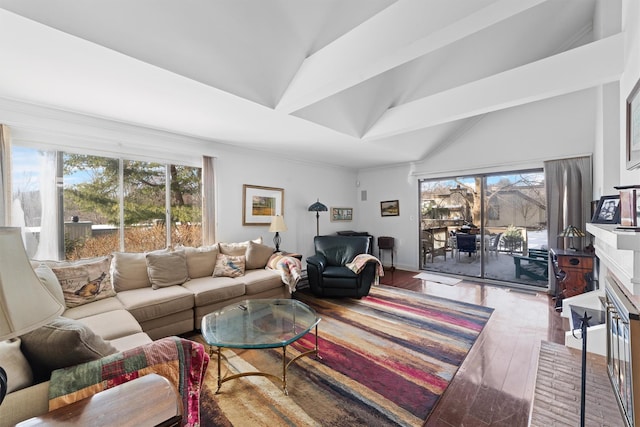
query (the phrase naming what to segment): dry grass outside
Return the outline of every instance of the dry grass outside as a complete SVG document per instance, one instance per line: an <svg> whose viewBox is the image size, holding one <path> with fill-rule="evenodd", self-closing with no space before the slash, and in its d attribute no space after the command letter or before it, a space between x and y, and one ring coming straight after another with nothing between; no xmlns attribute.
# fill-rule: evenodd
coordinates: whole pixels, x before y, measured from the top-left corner
<svg viewBox="0 0 640 427"><path fill-rule="evenodd" d="M65 238L66 252L66 259L73 260L107 255L120 250L120 238L118 230L81 240L69 241ZM161 225L126 227L124 235L125 245L125 252L143 252L166 248L166 227ZM184 225L172 225L171 230L171 238L172 246L191 246L196 247L202 245L202 234L200 225L182 224Z"/></svg>

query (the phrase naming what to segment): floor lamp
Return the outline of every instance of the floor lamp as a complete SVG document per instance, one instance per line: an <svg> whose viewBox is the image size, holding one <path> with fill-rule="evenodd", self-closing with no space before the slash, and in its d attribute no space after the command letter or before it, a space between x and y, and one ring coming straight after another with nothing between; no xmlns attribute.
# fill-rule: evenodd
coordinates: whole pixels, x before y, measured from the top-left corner
<svg viewBox="0 0 640 427"><path fill-rule="evenodd" d="M23 245L21 228L0 227L0 341L16 338L42 326L52 321L63 312L65 307L36 275L31 265ZM2 369L0 373L0 404L7 390L8 386L7 376L12 374Z"/></svg>
<svg viewBox="0 0 640 427"><path fill-rule="evenodd" d="M318 201L309 206L308 211L311 211L316 212L317 230L317 236L319 236L319 212L328 210L327 206L319 202L319 199L316 200Z"/></svg>

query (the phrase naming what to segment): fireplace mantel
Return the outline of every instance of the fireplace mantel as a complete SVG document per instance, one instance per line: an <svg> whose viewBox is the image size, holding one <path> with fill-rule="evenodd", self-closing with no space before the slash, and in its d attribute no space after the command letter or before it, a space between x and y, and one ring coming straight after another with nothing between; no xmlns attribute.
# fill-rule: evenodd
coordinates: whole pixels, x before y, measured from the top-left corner
<svg viewBox="0 0 640 427"><path fill-rule="evenodd" d="M595 237L594 245L596 250L596 254L600 261L600 284L608 272L613 273L629 294L633 297L640 297L640 232L617 230L616 225L600 224L593 224L589 223L586 226L587 231ZM632 298L636 300L639 298Z"/></svg>

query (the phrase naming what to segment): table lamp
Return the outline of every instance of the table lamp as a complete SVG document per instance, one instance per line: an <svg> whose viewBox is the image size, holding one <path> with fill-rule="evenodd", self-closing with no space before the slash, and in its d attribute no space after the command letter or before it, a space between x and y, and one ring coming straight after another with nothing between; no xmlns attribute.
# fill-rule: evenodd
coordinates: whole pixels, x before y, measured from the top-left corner
<svg viewBox="0 0 640 427"><path fill-rule="evenodd" d="M275 232L274 240L275 250L277 252L279 252L279 246L281 242L281 238L279 232L287 231L287 227L282 216L281 215L277 215L272 218L272 221L270 225L269 232Z"/></svg>
<svg viewBox="0 0 640 427"><path fill-rule="evenodd" d="M557 237L570 238L570 244L568 250L577 251L577 249L573 245L573 238L578 237L580 238L585 237L585 233L581 230L573 225L568 225Z"/></svg>
<svg viewBox="0 0 640 427"><path fill-rule="evenodd" d="M0 227L0 341L18 337L49 323L62 313L65 308L39 279L33 269L24 248L20 228L6 227ZM4 369L0 374L0 391L7 391L7 376L10 372L3 375ZM0 394L0 404L5 395Z"/></svg>
<svg viewBox="0 0 640 427"><path fill-rule="evenodd" d="M317 236L319 236L319 212L328 210L327 206L319 202L319 199L316 200L318 201L309 206L308 211L312 211L316 212L317 230Z"/></svg>

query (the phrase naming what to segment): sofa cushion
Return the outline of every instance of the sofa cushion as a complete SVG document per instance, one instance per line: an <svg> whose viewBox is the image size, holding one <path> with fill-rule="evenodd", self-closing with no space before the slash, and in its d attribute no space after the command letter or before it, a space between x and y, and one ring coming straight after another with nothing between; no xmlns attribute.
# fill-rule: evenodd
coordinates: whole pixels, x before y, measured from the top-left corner
<svg viewBox="0 0 640 427"><path fill-rule="evenodd" d="M65 301L61 285L60 284L56 275L46 263L38 263L38 265L34 267L34 271L40 280L54 296L64 307Z"/></svg>
<svg viewBox="0 0 640 427"><path fill-rule="evenodd" d="M192 247L184 247L187 262L188 274L191 279L203 277L212 277L219 249L217 244L214 245L196 248Z"/></svg>
<svg viewBox="0 0 640 427"><path fill-rule="evenodd" d="M141 332L136 334L130 335L115 339L109 341L119 352L129 350L139 346L154 342L145 332Z"/></svg>
<svg viewBox="0 0 640 427"><path fill-rule="evenodd" d="M219 243L220 253L227 255L236 256L245 255L247 249L250 241L242 241L244 242L231 243L227 243L223 242ZM254 243L263 244L262 237L259 237L253 240Z"/></svg>
<svg viewBox="0 0 640 427"><path fill-rule="evenodd" d="M104 299L65 310L62 316L73 319L77 319L107 312L124 309L123 305L118 298L114 296L114 297Z"/></svg>
<svg viewBox="0 0 640 427"><path fill-rule="evenodd" d="M115 296L115 292L112 285L110 275L110 270L111 256L102 257L78 261L65 266L57 266L51 267L59 282L62 289L66 307L71 308L98 300Z"/></svg>
<svg viewBox="0 0 640 427"><path fill-rule="evenodd" d="M274 248L266 245L260 244L253 242L249 242L246 252L246 269L248 270L265 268L270 258L274 252Z"/></svg>
<svg viewBox="0 0 640 427"><path fill-rule="evenodd" d="M183 250L163 253L147 253L146 258L147 272L153 289L176 285L180 285L189 280L185 251Z"/></svg>
<svg viewBox="0 0 640 427"><path fill-rule="evenodd" d="M146 253L114 252L111 267L111 273L115 291L118 292L135 289L150 287L151 283L147 272ZM149 253L167 253L166 249L155 251Z"/></svg>
<svg viewBox="0 0 640 427"><path fill-rule="evenodd" d="M34 376L38 379L47 378L53 370L75 365L100 358L118 352L115 348L94 333L89 328L78 321L62 317L58 318L48 324L22 336L22 343L21 347L34 372Z"/></svg>
<svg viewBox="0 0 640 427"><path fill-rule="evenodd" d="M87 326L93 332L105 340L109 341L133 334L141 333L142 329L140 325L132 315L127 311L123 309L98 314L78 319L78 321Z"/></svg>
<svg viewBox="0 0 640 427"><path fill-rule="evenodd" d="M264 269L248 270L242 279L245 284L245 295L254 295L269 290L285 286L284 285L279 272L273 270Z"/></svg>
<svg viewBox="0 0 640 427"><path fill-rule="evenodd" d="M218 254L214 271L213 276L216 277L239 277L244 275L245 269L246 260L244 255L238 256L234 256L228 255Z"/></svg>
<svg viewBox="0 0 640 427"><path fill-rule="evenodd" d="M7 392L9 393L29 386L33 384L33 374L28 362L20 349L21 341L19 338L5 341L0 341L0 365L8 374L8 385Z"/></svg>
<svg viewBox="0 0 640 427"><path fill-rule="evenodd" d="M182 286L194 294L196 308L197 307L203 306L241 296L245 294L245 285L243 280L226 277L208 277L204 278L193 279Z"/></svg>
<svg viewBox="0 0 640 427"><path fill-rule="evenodd" d="M194 294L181 286L171 286L154 290L150 287L146 288L136 289L118 293L117 297L122 303L127 311L135 317L138 322L142 322L166 316L170 314L192 309L194 305Z"/></svg>

